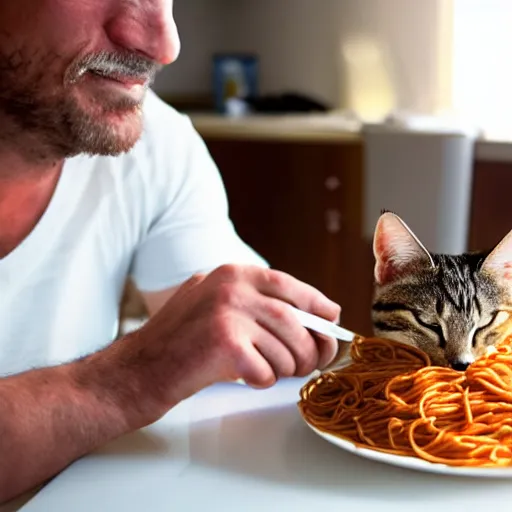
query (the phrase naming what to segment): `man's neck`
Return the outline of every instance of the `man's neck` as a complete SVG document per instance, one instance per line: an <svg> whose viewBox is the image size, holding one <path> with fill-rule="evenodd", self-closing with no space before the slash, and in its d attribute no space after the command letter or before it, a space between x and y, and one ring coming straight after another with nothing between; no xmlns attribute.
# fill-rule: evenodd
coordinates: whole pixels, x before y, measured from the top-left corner
<svg viewBox="0 0 512 512"><path fill-rule="evenodd" d="M0 258L4 257L17 248L31 232L44 214L52 198L62 170L63 161L42 161L38 163L24 159L20 153L0 147Z"/></svg>

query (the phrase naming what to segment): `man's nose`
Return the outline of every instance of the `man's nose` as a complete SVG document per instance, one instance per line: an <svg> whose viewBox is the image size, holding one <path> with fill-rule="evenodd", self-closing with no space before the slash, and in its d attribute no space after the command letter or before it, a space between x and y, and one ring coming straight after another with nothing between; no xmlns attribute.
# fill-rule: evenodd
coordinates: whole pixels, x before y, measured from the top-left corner
<svg viewBox="0 0 512 512"><path fill-rule="evenodd" d="M119 8L110 19L106 26L107 35L113 43L127 50L142 54L147 57L162 65L170 64L178 57L180 49L180 42L178 32L173 15L173 0L145 0L141 2L119 2Z"/></svg>

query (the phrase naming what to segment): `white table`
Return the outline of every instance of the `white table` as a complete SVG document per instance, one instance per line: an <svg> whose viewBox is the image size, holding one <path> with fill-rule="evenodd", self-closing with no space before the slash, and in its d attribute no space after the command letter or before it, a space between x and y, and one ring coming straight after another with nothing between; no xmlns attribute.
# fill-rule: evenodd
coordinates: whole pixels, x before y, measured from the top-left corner
<svg viewBox="0 0 512 512"><path fill-rule="evenodd" d="M154 425L113 442L101 450L75 463L55 479L20 510L27 512L176 511L293 511L330 510L355 512L376 511L383 512L510 511L512 507L512 481L449 477L406 470L363 459L340 450L314 434L302 421L296 407L301 380L290 379L262 392L234 384L212 387L183 403Z"/></svg>

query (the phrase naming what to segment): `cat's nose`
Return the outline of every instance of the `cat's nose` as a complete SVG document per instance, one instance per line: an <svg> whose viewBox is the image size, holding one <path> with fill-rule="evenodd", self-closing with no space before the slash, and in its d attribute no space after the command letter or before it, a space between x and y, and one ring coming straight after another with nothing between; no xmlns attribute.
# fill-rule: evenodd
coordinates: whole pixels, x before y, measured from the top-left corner
<svg viewBox="0 0 512 512"><path fill-rule="evenodd" d="M470 364L470 363L462 361L456 360L450 362L450 365L454 370L459 371L465 371Z"/></svg>

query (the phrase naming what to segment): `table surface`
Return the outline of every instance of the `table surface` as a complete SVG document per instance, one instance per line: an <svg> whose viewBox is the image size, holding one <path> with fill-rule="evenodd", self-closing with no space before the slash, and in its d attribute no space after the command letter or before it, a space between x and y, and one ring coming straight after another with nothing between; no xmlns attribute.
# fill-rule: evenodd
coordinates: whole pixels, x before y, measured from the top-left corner
<svg viewBox="0 0 512 512"><path fill-rule="evenodd" d="M121 510L125 512L182 510L193 511L309 511L316 509L392 512L413 511L481 511L492 505L493 512L510 511L512 499L512 481L455 477L417 472L367 460L339 449L318 436L303 423L296 406L300 387L304 380L288 379L267 390L259 391L235 384L218 385L203 391L181 404L155 424L119 439L70 466L21 508L21 512L106 511Z"/></svg>

